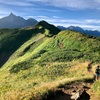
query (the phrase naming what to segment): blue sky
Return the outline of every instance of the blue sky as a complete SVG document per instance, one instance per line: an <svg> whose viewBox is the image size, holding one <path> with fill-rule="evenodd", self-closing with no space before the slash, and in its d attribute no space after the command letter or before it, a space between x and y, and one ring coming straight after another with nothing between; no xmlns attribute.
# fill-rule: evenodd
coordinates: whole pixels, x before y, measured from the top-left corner
<svg viewBox="0 0 100 100"><path fill-rule="evenodd" d="M61 25L67 27L72 25L77 26L79 26L85 29L95 29L100 30L100 0L0 0L0 18L5 17L3 16L8 16L11 12L18 16L21 16L25 18L26 19L30 18L30 17L35 19L39 21L42 20L46 20L48 22L57 26L57 25Z"/></svg>

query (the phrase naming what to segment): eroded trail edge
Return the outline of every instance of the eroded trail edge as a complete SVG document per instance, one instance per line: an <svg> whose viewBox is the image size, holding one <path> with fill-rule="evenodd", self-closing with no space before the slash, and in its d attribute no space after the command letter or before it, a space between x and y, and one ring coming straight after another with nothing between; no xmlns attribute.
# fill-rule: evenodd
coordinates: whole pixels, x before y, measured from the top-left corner
<svg viewBox="0 0 100 100"><path fill-rule="evenodd" d="M91 87L93 83L93 79L83 79L85 80L80 80L68 83L62 86L57 87L54 91L55 92L52 92L47 96L42 99L42 100L99 100L98 95L93 91ZM73 99L72 98L72 96L77 97Z"/></svg>

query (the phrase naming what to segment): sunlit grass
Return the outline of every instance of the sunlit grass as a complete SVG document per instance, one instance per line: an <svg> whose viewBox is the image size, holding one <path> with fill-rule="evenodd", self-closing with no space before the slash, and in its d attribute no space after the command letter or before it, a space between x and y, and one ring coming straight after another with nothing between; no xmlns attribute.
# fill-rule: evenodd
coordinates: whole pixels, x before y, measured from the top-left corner
<svg viewBox="0 0 100 100"><path fill-rule="evenodd" d="M89 38L79 33L78 33L71 31L63 31L59 33L59 34L52 37L48 37L43 34L38 34L33 37L22 45L13 53L9 59L0 70L0 100L34 100L42 98L42 97L45 93L49 93L49 90L51 90L60 85L62 85L70 81L74 81L79 80L92 78L94 74L92 74L87 71L87 67L90 62L90 61L99 62L98 60L100 56L99 53L100 46L99 45L100 41L99 41L95 39ZM98 94L100 91L99 86L99 82L94 83L94 89ZM97 64L93 65L93 73L94 73ZM45 34L48 35L49 30L45 29ZM40 29L42 28L41 26Z"/></svg>
<svg viewBox="0 0 100 100"><path fill-rule="evenodd" d="M17 74L9 74L9 72L5 72L7 73L4 75L3 74L0 80L3 82L0 85L0 89L2 90L0 95L4 98L8 98L8 97L12 100L11 98L15 99L15 100L19 99L20 100L25 100L19 98L26 98L26 100L31 100L28 98L41 98L43 94L52 89L53 89L58 86L61 85L65 84L67 82L76 80L81 79L88 78L92 76L87 72L87 68L88 62L83 63L75 62L71 63L73 62L62 63L56 62L54 63L49 63L45 66L40 67L40 66L37 65L27 70L21 71ZM81 65L83 71L81 71ZM16 96L13 95L17 94ZM5 97L3 96L4 94L5 96ZM5 99L0 99L3 100ZM10 95L11 93L12 95Z"/></svg>

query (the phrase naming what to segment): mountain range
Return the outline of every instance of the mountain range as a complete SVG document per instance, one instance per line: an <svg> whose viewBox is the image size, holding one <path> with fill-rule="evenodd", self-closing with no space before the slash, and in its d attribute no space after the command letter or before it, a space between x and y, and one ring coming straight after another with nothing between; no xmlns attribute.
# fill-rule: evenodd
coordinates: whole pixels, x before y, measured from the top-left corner
<svg viewBox="0 0 100 100"><path fill-rule="evenodd" d="M19 29L0 29L0 66L4 64L8 59L14 51L15 51L26 41L27 41L33 36L39 33L43 34L48 37L50 37L57 34L59 31L60 33L60 29L59 29L53 25L50 24L44 21L41 21L36 24L36 25L23 28Z"/></svg>
<svg viewBox="0 0 100 100"><path fill-rule="evenodd" d="M59 29L64 30L71 30L82 33L88 34L92 36L100 36L100 31L96 30L85 30L78 26L71 26L67 27L61 26L57 26Z"/></svg>
<svg viewBox="0 0 100 100"><path fill-rule="evenodd" d="M34 26L37 22L38 24L38 21L32 18L30 18L26 20L22 17L14 15L15 14L11 13L9 15L0 19L0 28L21 28L30 26ZM97 30L85 30L78 26L71 26L67 27L61 26L57 26L57 28L59 28L61 30L71 30L82 33L88 34L92 36L100 36L100 32Z"/></svg>
<svg viewBox="0 0 100 100"><path fill-rule="evenodd" d="M10 13L10 15L6 17L1 18L0 21L0 28L22 28L23 27L35 25L38 21L34 19L30 18L26 20L22 17L14 15L13 13Z"/></svg>
<svg viewBox="0 0 100 100"><path fill-rule="evenodd" d="M34 25L35 26L30 26L22 28L14 29L0 29L0 100L49 100L47 99L46 99L48 94L52 94L56 87L58 87L62 88L61 85L64 84L68 83L69 84L73 82L78 82L79 79L83 82L87 81L86 82L90 79L91 81L92 74L90 74L87 70L87 66L91 63L89 62L94 62L93 67L100 63L100 38L98 37L91 37L88 35L70 30L64 30L62 31L53 25L52 25L45 21L41 21ZM100 89L98 88L100 84L98 82L94 84L96 86L91 86L91 90L95 89L96 93L100 96ZM56 89L57 93L62 93L62 90L57 90ZM96 100L100 100L100 99L96 99ZM77 89L76 86L75 89ZM81 85L82 87L82 82ZM91 95L93 94L92 92ZM45 98L42 97L44 96Z"/></svg>

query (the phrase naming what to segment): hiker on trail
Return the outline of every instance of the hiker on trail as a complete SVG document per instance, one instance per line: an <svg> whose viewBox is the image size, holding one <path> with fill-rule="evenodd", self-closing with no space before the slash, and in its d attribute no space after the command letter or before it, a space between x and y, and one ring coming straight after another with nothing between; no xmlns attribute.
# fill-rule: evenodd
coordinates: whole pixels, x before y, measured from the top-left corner
<svg viewBox="0 0 100 100"><path fill-rule="evenodd" d="M100 77L100 66L97 66L95 72L95 77L96 79L94 80L98 80Z"/></svg>

